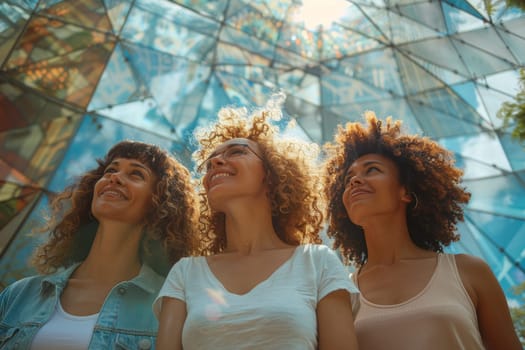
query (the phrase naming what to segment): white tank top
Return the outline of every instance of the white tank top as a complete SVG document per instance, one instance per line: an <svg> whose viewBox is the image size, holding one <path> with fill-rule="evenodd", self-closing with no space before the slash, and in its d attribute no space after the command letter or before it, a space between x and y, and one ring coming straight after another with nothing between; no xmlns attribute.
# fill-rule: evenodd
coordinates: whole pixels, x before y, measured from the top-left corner
<svg viewBox="0 0 525 350"><path fill-rule="evenodd" d="M67 313L62 307L60 301L56 305L54 313L47 323L42 326L35 336L31 346L31 350L86 350L89 345L95 324L99 314L95 314L86 316L77 316Z"/></svg>
<svg viewBox="0 0 525 350"><path fill-rule="evenodd" d="M430 280L423 290L415 296L402 303L393 305L380 305L372 303L360 293L360 308L355 319L355 327L360 349L373 350L399 349L408 350L449 350L464 349L469 350L484 349L478 326L476 310L460 278L457 268L454 255L439 254L436 269ZM357 279L353 276L354 281L357 285Z"/></svg>

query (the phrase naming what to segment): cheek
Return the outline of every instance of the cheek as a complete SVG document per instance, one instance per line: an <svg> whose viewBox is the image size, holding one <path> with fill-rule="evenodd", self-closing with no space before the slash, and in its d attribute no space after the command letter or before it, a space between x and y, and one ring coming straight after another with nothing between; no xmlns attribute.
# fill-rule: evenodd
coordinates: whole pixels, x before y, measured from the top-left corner
<svg viewBox="0 0 525 350"><path fill-rule="evenodd" d="M206 194L208 191L208 186L207 184L208 176L207 174L203 176L201 182L203 188L204 188Z"/></svg>
<svg viewBox="0 0 525 350"><path fill-rule="evenodd" d="M342 197L343 204L348 213L349 210L349 204L350 192L351 192L349 187L347 187L344 191Z"/></svg>

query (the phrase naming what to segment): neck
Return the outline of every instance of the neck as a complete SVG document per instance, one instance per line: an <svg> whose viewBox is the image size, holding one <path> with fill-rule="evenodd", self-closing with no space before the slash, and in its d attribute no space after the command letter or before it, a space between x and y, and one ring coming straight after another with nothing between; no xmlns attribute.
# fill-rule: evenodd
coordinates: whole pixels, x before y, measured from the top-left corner
<svg viewBox="0 0 525 350"><path fill-rule="evenodd" d="M288 245L280 240L273 227L270 207L263 208L253 205L240 205L234 210L226 212L225 228L226 230L227 244L225 252L236 252L246 255L253 254L260 251L287 247Z"/></svg>
<svg viewBox="0 0 525 350"><path fill-rule="evenodd" d="M140 246L143 235L141 226L133 225L123 225L119 223L101 221L91 248L89 254L76 271L76 277L80 277L111 281L119 281L128 280L136 276L139 272L142 264L139 256Z"/></svg>
<svg viewBox="0 0 525 350"><path fill-rule="evenodd" d="M404 259L410 259L417 258L429 252L415 245L410 237L406 221L403 217L399 216L391 217L384 217L376 217L372 218L367 222L362 225L364 232L368 254L367 265L389 265L394 264Z"/></svg>

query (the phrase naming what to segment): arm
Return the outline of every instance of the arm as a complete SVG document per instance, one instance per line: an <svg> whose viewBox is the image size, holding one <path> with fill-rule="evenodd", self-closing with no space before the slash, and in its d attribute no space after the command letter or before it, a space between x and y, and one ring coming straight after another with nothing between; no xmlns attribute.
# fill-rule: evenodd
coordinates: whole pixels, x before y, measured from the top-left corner
<svg viewBox="0 0 525 350"><path fill-rule="evenodd" d="M320 300L317 306L318 337L319 339L318 349L322 350L333 349L357 349L357 340L355 335L350 298L349 293L345 290L340 289L330 293Z"/></svg>
<svg viewBox="0 0 525 350"><path fill-rule="evenodd" d="M482 260L476 257L462 254L456 256L456 261L461 278L476 308L479 329L485 346L488 350L507 349L521 350L522 347L514 329L513 323L510 314L505 296L497 280L488 265Z"/></svg>
<svg viewBox="0 0 525 350"><path fill-rule="evenodd" d="M159 327L156 344L156 348L159 350L182 350L182 333L183 327L186 317L186 304L182 301L178 299L169 297L163 297L159 321Z"/></svg>

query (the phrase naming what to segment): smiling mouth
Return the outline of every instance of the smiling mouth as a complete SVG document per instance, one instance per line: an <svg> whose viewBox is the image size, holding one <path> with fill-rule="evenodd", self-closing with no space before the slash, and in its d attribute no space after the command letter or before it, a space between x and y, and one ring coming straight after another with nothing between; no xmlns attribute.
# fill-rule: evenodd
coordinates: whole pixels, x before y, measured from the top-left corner
<svg viewBox="0 0 525 350"><path fill-rule="evenodd" d="M119 191L113 190L102 190L104 191L100 192L99 196L102 196L107 195L111 197L115 197L123 199L127 199L127 198L124 194Z"/></svg>
<svg viewBox="0 0 525 350"><path fill-rule="evenodd" d="M233 176L229 173L221 172L215 174L210 178L210 182L216 180L218 178Z"/></svg>
<svg viewBox="0 0 525 350"><path fill-rule="evenodd" d="M371 192L365 191L360 190L358 191L351 192L351 197L353 197L365 194L369 194Z"/></svg>

